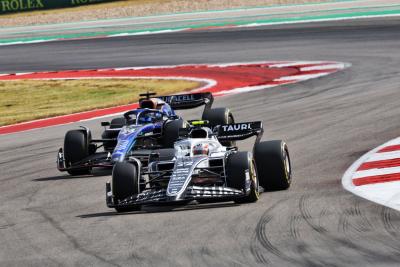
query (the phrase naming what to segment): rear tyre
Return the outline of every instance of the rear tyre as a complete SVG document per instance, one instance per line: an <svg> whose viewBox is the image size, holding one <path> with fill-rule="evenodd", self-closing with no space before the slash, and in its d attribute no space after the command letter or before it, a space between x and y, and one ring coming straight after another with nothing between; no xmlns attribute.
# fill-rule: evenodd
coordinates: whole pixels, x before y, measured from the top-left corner
<svg viewBox="0 0 400 267"><path fill-rule="evenodd" d="M67 168L70 167L89 156L89 145L91 137L89 131L89 135L85 130L71 130L66 133L64 141L64 156ZM88 167L83 167L85 168L80 168L68 170L66 171L71 175L81 175L90 174L92 168Z"/></svg>
<svg viewBox="0 0 400 267"><path fill-rule="evenodd" d="M123 117L118 117L111 120L109 129L115 129L122 128L126 123L126 119ZM115 131L105 130L102 134L102 139L114 139L118 137L119 131ZM107 152L112 152L117 144L117 141L107 141L103 143L104 151Z"/></svg>
<svg viewBox="0 0 400 267"><path fill-rule="evenodd" d="M245 190L246 196L239 198L234 201L237 203L245 203L256 202L259 198L258 181L257 174L254 161L250 152L238 152L229 156L226 167L227 177L227 186L241 190Z"/></svg>
<svg viewBox="0 0 400 267"><path fill-rule="evenodd" d="M292 172L290 158L288 148L285 142L281 140L274 140L268 141L257 143L254 148L255 158L260 185L267 191L273 191L284 190L289 188L292 180Z"/></svg>
<svg viewBox="0 0 400 267"><path fill-rule="evenodd" d="M214 127L218 125L226 124L230 124L234 123L234 119L233 115L229 109L227 108L214 108L205 111L202 117L203 120L205 120L209 121L209 126ZM228 147L235 146L236 143L233 141L225 141L220 143L223 145Z"/></svg>
<svg viewBox="0 0 400 267"><path fill-rule="evenodd" d="M118 117L113 119L112 119L110 123L110 127L111 129L122 128L126 123L126 119L123 117Z"/></svg>
<svg viewBox="0 0 400 267"><path fill-rule="evenodd" d="M128 162L118 162L113 166L112 177L112 191L115 199L117 203L126 199L134 195L139 193L139 180L137 168L135 165ZM140 210L141 206L137 205L138 206L122 207L117 207L115 208L117 212L122 212L135 211Z"/></svg>
<svg viewBox="0 0 400 267"><path fill-rule="evenodd" d="M172 148L174 147L174 143L178 140L179 136L179 130L180 128L184 128L186 127L186 123L183 119L180 119L176 120L170 121L166 123L163 130L162 145L166 148Z"/></svg>
<svg viewBox="0 0 400 267"><path fill-rule="evenodd" d="M155 161L168 161L173 159L175 155L175 149L173 148L167 148L163 149L158 149L153 151L152 154L154 154L159 155L155 158L151 157L150 156L149 163Z"/></svg>
<svg viewBox="0 0 400 267"><path fill-rule="evenodd" d="M117 137L119 133L120 132L116 131L105 130L102 134L102 139L113 139L117 138ZM117 141L106 141L104 142L103 143L104 151L107 152L112 152L117 144Z"/></svg>

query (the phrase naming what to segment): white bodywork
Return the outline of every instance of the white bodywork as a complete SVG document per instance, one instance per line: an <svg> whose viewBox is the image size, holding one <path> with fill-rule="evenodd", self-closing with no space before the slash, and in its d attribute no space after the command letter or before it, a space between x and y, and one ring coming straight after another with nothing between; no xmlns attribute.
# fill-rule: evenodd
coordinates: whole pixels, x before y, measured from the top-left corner
<svg viewBox="0 0 400 267"><path fill-rule="evenodd" d="M222 146L218 140L215 136L210 136L206 138L190 138L176 142L174 146L175 150L175 157L178 159L188 157L204 156L213 157L219 157L223 156L226 152L226 147ZM198 146L207 146L208 150L208 154L195 154L194 152Z"/></svg>

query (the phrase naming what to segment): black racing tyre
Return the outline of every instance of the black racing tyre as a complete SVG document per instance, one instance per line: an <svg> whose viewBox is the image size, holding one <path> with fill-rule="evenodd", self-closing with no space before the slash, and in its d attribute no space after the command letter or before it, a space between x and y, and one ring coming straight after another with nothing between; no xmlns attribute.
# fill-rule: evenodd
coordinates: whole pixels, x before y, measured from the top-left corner
<svg viewBox="0 0 400 267"><path fill-rule="evenodd" d="M64 141L64 156L66 164L66 167L71 167L71 165L80 161L89 156L89 145L91 137L89 131L89 136L85 130L71 130L66 133ZM81 175L88 174L92 171L90 167L84 167L86 168L72 169L66 171L71 175Z"/></svg>
<svg viewBox="0 0 400 267"><path fill-rule="evenodd" d="M226 168L227 182L227 186L241 190L245 190L246 196L241 198L235 199L235 203L245 203L256 202L259 198L258 181L257 174L254 161L251 152L236 152L238 153L231 154L228 158ZM249 181L246 180L248 176L250 180L250 191L246 191L246 185Z"/></svg>
<svg viewBox="0 0 400 267"><path fill-rule="evenodd" d="M110 129L115 129L122 128L126 123L126 119L123 117L118 117L113 119L112 119L110 123ZM115 131L105 130L102 134L102 139L114 139L118 137L119 131ZM117 144L117 141L107 141L103 143L104 151L107 152L112 152Z"/></svg>
<svg viewBox="0 0 400 267"><path fill-rule="evenodd" d="M168 161L173 159L175 155L175 151L174 148L167 148L163 149L158 149L153 151L152 154L156 154L159 155L155 158L150 157L149 162L149 163L155 161Z"/></svg>
<svg viewBox="0 0 400 267"><path fill-rule="evenodd" d="M102 139L114 139L118 137L119 131L115 131L105 130L102 134ZM117 144L117 143L116 139L115 141L107 141L103 142L104 151L108 152L112 152Z"/></svg>
<svg viewBox="0 0 400 267"><path fill-rule="evenodd" d="M118 117L113 119L112 119L110 123L110 127L111 129L122 128L126 123L126 119L123 117Z"/></svg>
<svg viewBox="0 0 400 267"><path fill-rule="evenodd" d="M292 180L292 172L290 158L288 148L285 142L281 140L274 140L268 141L261 142L255 145L254 150L254 154L259 180L260 185L267 191L273 191L284 190L289 188Z"/></svg>
<svg viewBox="0 0 400 267"><path fill-rule="evenodd" d="M129 197L139 193L139 180L137 168L134 164L127 162L118 162L113 166L112 177L112 190L114 198L117 202L124 200ZM115 208L117 212L124 212L136 210L140 210L140 205L135 206L125 207L117 207Z"/></svg>
<svg viewBox="0 0 400 267"><path fill-rule="evenodd" d="M186 126L186 122L181 119L177 119L179 120L175 120L167 122L164 126L163 132L162 143L163 147L168 148L173 148L174 146L175 140L176 142L179 137L179 129L181 128L185 128Z"/></svg>
<svg viewBox="0 0 400 267"><path fill-rule="evenodd" d="M208 120L210 125L213 126L224 124L234 123L234 119L233 115L229 109L227 108L211 108L213 109L206 110L203 115L202 118L204 120Z"/></svg>
<svg viewBox="0 0 400 267"><path fill-rule="evenodd" d="M214 108L212 109L206 110L203 114L202 119L205 120L209 121L209 126L214 127L218 125L234 123L234 119L233 115L229 109L227 108ZM221 142L222 145L228 147L235 146L235 142L233 141L224 141L226 142Z"/></svg>

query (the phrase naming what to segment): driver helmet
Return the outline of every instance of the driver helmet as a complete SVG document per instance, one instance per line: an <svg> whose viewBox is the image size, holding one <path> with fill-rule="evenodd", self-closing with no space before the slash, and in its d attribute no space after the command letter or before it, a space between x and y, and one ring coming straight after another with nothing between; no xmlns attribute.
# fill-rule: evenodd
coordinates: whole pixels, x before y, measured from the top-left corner
<svg viewBox="0 0 400 267"><path fill-rule="evenodd" d="M139 123L143 124L147 123L151 123L157 120L162 118L162 114L158 113L146 113L144 114L140 114L138 118Z"/></svg>
<svg viewBox="0 0 400 267"><path fill-rule="evenodd" d="M194 146L193 145L193 149L192 151L194 156L197 155L208 155L209 153L209 145L206 143L200 143L198 144Z"/></svg>
<svg viewBox="0 0 400 267"><path fill-rule="evenodd" d="M147 123L151 123L152 122L152 118L149 116L140 116L138 120L139 120L139 123L143 124Z"/></svg>

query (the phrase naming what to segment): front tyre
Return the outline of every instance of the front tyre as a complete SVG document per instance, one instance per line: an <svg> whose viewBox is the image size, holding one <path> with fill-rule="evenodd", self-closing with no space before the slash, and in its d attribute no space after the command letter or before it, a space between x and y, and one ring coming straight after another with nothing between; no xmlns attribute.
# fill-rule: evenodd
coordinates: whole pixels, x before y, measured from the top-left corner
<svg viewBox="0 0 400 267"><path fill-rule="evenodd" d="M284 190L289 188L292 180L292 171L290 158L288 148L285 142L281 140L273 140L271 141L267 141L261 142L255 145L254 150L254 154L260 185L267 191L273 191Z"/></svg>
<svg viewBox="0 0 400 267"><path fill-rule="evenodd" d="M68 168L72 167L74 164L79 162L89 156L89 145L91 137L89 131L89 135L85 130L71 130L66 133L64 141L64 155L67 169ZM88 167L81 168L77 168L66 170L71 175L81 175L90 174L92 168Z"/></svg>
<svg viewBox="0 0 400 267"><path fill-rule="evenodd" d="M139 180L137 168L134 164L127 162L118 162L113 166L112 177L112 190L115 201L117 205L119 202L139 193L140 192L139 187ZM137 210L140 210L140 205L135 206L123 207L117 207L115 208L117 212L125 212Z"/></svg>
<svg viewBox="0 0 400 267"><path fill-rule="evenodd" d="M251 152L238 152L230 155L227 161L226 169L227 175L227 186L238 189L244 191L246 195L241 198L235 199L235 203L247 203L256 202L259 198L258 181L257 174L254 161Z"/></svg>

